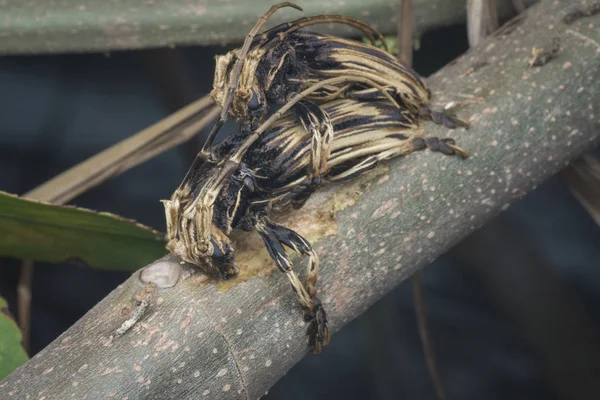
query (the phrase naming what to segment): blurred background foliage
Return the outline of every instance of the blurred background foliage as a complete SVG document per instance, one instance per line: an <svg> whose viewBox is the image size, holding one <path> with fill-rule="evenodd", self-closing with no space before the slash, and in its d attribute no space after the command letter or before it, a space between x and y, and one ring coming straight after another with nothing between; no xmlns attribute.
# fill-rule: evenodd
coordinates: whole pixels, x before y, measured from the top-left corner
<svg viewBox="0 0 600 400"><path fill-rule="evenodd" d="M600 230L559 178L554 177L424 270L430 330L435 343L440 374L448 399L568 399L570 393L598 394L598 370L595 360L599 360L597 328L600 321ZM67 169L211 91L214 55L226 52L230 47L212 46L173 49L139 50L106 54L5 56L0 61L0 190L20 195ZM407 281L338 333L320 357L307 357L269 391L267 399L434 399L434 393L422 353L411 296L411 284ZM100 271L73 265L37 263L33 277L29 355L35 355L127 277L130 273ZM167 198L179 183L198 147L200 139L169 151L76 198L71 204L126 216L163 232L165 228L161 199ZM465 25L452 25L431 30L420 37L420 49L414 53L414 68L424 76L431 74L468 49ZM0 259L0 293L8 302L8 311L15 316L20 260ZM17 24L3 21L3 40ZM17 0L10 0L3 5L15 6ZM74 0L65 0L56 4L74 4Z"/></svg>
<svg viewBox="0 0 600 400"><path fill-rule="evenodd" d="M10 314L6 300L0 297L0 380L9 375L13 370L27 361L28 356L21 344L22 337L20 329Z"/></svg>

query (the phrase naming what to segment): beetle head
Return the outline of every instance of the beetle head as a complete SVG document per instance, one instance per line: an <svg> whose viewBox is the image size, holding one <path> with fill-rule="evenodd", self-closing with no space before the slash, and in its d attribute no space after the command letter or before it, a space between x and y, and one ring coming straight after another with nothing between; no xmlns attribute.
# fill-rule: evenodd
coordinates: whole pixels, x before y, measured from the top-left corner
<svg viewBox="0 0 600 400"><path fill-rule="evenodd" d="M260 84L257 74L259 58L249 54L244 61L238 80L237 84L233 91L232 101L228 113L236 122L243 124L254 124L255 121L260 121L265 115L267 111L267 102L265 93ZM216 57L216 67L213 84L213 89L210 94L217 104L224 108L228 90L234 80L234 66L237 60L236 51L232 51L224 55Z"/></svg>
<svg viewBox="0 0 600 400"><path fill-rule="evenodd" d="M218 228L213 225L211 231L211 236L208 247L201 245L198 241L194 240L195 226L193 221L189 220L182 223L182 227L185 231L178 237L169 241L166 246L169 251L179 256L184 261L192 264L196 266L203 272L212 277L218 277L222 279L228 279L236 275L237 269L234 263L235 251L230 239Z"/></svg>

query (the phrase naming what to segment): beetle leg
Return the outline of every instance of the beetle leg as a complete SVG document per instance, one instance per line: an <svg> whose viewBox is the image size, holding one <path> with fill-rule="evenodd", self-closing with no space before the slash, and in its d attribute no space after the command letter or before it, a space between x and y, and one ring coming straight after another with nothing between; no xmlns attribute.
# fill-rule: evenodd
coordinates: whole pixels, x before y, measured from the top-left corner
<svg viewBox="0 0 600 400"><path fill-rule="evenodd" d="M450 129L454 129L461 125L464 128L469 129L470 123L466 120L461 119L456 116L446 112L441 112L432 110L428 107L425 106L421 108L420 115L434 122L434 123L442 125Z"/></svg>
<svg viewBox="0 0 600 400"><path fill-rule="evenodd" d="M266 208L268 207L268 203L262 203L258 204L254 203L251 203L248 210L247 214L240 218L240 219L235 227L236 228L246 231L250 231L254 230L258 221L262 219L265 214Z"/></svg>
<svg viewBox="0 0 600 400"><path fill-rule="evenodd" d="M171 197L170 200L161 200L164 206L166 218L167 240L170 241L176 239L179 231L179 221L181 217L181 213L184 203L186 203L189 198L189 186L185 186L176 190Z"/></svg>
<svg viewBox="0 0 600 400"><path fill-rule="evenodd" d="M467 158L469 154L467 150L455 145L454 139L448 138L440 139L436 137L428 137L424 138L415 138L412 143L413 147L415 151L422 150L426 148L430 150L430 151L439 152L446 155L453 155L458 154L463 158Z"/></svg>
<svg viewBox="0 0 600 400"><path fill-rule="evenodd" d="M292 230L283 226L271 222L263 218L262 223L270 229L274 236L279 242L300 254L308 256L309 260L307 266L307 275L305 283L305 287L312 299L316 294L316 285L318 278L318 270L319 262L318 257L307 240Z"/></svg>
<svg viewBox="0 0 600 400"><path fill-rule="evenodd" d="M295 104L294 109L296 116L306 131L312 133L311 144L311 160L309 166L309 177L317 176L327 172L327 160L331 152L331 143L333 139L333 127L328 114L316 104L306 100L303 100Z"/></svg>
<svg viewBox="0 0 600 400"><path fill-rule="evenodd" d="M293 209L300 209L321 184L323 178L319 177L311 179L306 178L296 186L291 189L288 198L291 202Z"/></svg>
<svg viewBox="0 0 600 400"><path fill-rule="evenodd" d="M313 353L318 354L323 346L328 344L330 337L326 314L320 300L316 295L316 284L318 277L318 257L307 240L295 232L285 227L271 222L267 218L263 218L256 223L256 229L261 236L269 253L280 270L285 273L303 309L305 319L308 323L307 332L309 339L309 344L313 349ZM307 268L307 276L304 286L300 281L297 275L293 270L293 264L285 252L284 245L298 253L309 256Z"/></svg>
<svg viewBox="0 0 600 400"><path fill-rule="evenodd" d="M352 163L347 163L340 164L340 160L335 157L335 152L330 162L333 171L325 178L329 181L340 181L356 177L369 170L375 167L379 162L400 156L404 156L413 152L427 149L447 155L459 155L463 158L467 158L469 154L468 151L456 145L454 139L448 138L440 139L436 137L414 137L411 139L388 141L388 144L374 142L371 144L373 151L378 150L371 155L359 159L355 159ZM343 157L351 159L353 152L345 153Z"/></svg>
<svg viewBox="0 0 600 400"><path fill-rule="evenodd" d="M461 119L447 111L442 112L432 110L429 106L421 104L419 110L419 116L430 120L437 124L442 125L450 129L455 129L460 126L469 129L470 123L466 120ZM351 87L346 92L347 97L363 101L380 101L384 99L381 91L371 87L364 87L364 85L355 85L358 89ZM386 92L404 105L412 110L415 103L419 103L418 98L408 94L402 93L398 93L394 88L386 87Z"/></svg>
<svg viewBox="0 0 600 400"><path fill-rule="evenodd" d="M304 129L312 134L310 150L311 150L307 180L298 191L294 199L294 208L300 208L316 188L321 182L321 177L327 173L328 169L327 161L331 152L331 143L333 139L333 128L328 114L318 106L310 101L303 100L294 105L294 109L296 116Z"/></svg>

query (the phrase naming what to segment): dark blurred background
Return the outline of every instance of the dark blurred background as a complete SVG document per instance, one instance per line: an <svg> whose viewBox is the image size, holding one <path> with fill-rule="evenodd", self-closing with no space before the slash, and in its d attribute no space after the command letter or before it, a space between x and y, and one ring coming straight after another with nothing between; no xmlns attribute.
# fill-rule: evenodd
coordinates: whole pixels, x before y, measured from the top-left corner
<svg viewBox="0 0 600 400"><path fill-rule="evenodd" d="M600 399L600 383L598 325L600 321L600 230L571 194L564 182L556 176L429 266L423 272L427 299L429 328L435 343L440 374L448 399ZM86 55L0 57L0 190L21 194L209 92L211 88L215 54L223 53L229 49L218 47L155 50ZM426 366L417 329L410 281L405 282L337 334L320 357L307 357L269 391L267 399L434 399L433 387ZM30 352L32 356L59 335L130 274L102 272L75 266L36 263L32 291ZM192 141L129 171L75 199L71 204L123 215L164 231L164 213L159 199L168 198L182 178L199 144ZM422 36L420 49L414 53L414 68L426 77L468 49L465 26L451 26ZM19 260L0 259L0 294L6 298L16 316L16 287L19 276Z"/></svg>

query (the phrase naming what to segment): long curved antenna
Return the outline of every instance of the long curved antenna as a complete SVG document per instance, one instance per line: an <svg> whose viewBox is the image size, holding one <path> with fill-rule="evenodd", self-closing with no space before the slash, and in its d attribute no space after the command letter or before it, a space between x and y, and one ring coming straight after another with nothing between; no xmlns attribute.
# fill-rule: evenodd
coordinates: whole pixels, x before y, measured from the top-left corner
<svg viewBox="0 0 600 400"><path fill-rule="evenodd" d="M243 46L238 54L232 77L223 106L222 111L218 119L213 126L201 151L202 154L207 158L209 157L211 148L215 138L219 130L225 121L233 97L233 93L237 85L245 57L246 57L253 40L259 30L270 17L273 14L280 8L289 7L302 11L302 8L290 2L285 2L273 6L258 20L253 28L246 37Z"/></svg>
<svg viewBox="0 0 600 400"><path fill-rule="evenodd" d="M339 15L322 15L320 16L306 17L290 22L281 24L272 28L255 38L254 41L261 45L273 39L273 35L286 35L308 26L327 23L338 23L348 25L361 31L370 41L372 45L376 44L375 38L380 40L385 50L389 52L386 41L381 33L374 27L367 23L350 17Z"/></svg>

